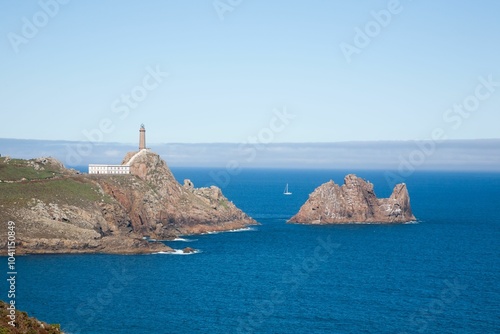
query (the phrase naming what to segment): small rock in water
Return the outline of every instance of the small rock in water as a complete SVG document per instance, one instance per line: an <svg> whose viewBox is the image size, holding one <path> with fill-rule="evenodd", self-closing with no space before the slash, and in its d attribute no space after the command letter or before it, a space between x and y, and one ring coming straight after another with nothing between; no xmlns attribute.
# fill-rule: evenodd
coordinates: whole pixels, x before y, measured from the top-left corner
<svg viewBox="0 0 500 334"><path fill-rule="evenodd" d="M187 254L194 253L195 251L195 249L188 247L187 247L183 249L183 253Z"/></svg>

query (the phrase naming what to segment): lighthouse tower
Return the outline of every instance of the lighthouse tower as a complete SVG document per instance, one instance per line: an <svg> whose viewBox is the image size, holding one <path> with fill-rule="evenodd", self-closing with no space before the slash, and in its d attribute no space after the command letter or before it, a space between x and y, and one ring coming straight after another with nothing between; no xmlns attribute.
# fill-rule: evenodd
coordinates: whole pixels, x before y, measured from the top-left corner
<svg viewBox="0 0 500 334"><path fill-rule="evenodd" d="M146 147L146 136L145 134L146 132L144 124L141 124L140 133L139 146L139 150L145 149Z"/></svg>

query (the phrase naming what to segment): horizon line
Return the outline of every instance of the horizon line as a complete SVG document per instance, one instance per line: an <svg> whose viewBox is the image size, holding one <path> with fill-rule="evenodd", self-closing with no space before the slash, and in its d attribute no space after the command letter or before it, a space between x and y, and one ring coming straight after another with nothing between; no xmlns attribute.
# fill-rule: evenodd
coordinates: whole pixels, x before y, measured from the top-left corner
<svg viewBox="0 0 500 334"><path fill-rule="evenodd" d="M244 142L250 145L255 144L262 145L285 144L324 144L347 143L402 143L419 141L420 142L426 142L430 141L438 143L469 141L493 141L500 140L500 137L498 138L451 139L443 139L439 140L427 139L411 139L389 140L357 140L335 141L327 142L323 141L313 142L301 141L291 142L293 141L285 142L256 143ZM138 143L128 142L98 141L80 140L52 139L35 139L13 138L8 138L0 137L0 140L36 141L79 143L87 142L95 145L106 144L135 145ZM149 146L153 145L178 144L187 145L212 144L216 145L227 144L242 144L243 142L153 142L147 145Z"/></svg>

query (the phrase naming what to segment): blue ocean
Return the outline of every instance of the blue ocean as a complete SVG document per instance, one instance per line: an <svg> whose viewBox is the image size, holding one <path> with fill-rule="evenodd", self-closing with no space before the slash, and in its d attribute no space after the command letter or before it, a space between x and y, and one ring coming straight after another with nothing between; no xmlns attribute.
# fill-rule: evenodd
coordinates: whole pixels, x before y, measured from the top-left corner
<svg viewBox="0 0 500 334"><path fill-rule="evenodd" d="M180 182L189 177L197 187L219 183L227 197L261 224L248 230L206 235L188 236L166 243L177 250L190 246L200 251L195 255L43 255L18 257L17 307L49 323L59 323L67 333L326 333L500 333L500 174L433 172L417 172L406 178L413 211L418 221L410 224L313 226L285 224L317 186L332 179L341 185L345 175L354 171L301 170L244 170L235 176L220 170L175 168L173 172ZM357 175L373 182L378 197L388 197L392 190L383 171L355 171ZM287 182L292 196L283 196L283 190Z"/></svg>

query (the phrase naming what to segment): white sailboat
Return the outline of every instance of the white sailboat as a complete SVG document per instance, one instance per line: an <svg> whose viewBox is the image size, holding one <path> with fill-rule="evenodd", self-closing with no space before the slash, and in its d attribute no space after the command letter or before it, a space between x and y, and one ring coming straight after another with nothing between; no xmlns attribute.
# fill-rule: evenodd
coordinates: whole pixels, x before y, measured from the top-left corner
<svg viewBox="0 0 500 334"><path fill-rule="evenodd" d="M287 183L283 194L286 195L292 195L291 191L290 193L288 187L288 183Z"/></svg>

